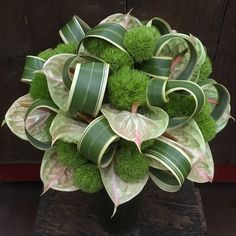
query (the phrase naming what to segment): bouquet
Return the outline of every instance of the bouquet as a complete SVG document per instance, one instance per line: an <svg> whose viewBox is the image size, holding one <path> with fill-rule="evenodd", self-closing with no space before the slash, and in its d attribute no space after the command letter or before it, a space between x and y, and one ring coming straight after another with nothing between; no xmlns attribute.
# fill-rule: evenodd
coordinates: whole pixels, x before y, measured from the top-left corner
<svg viewBox="0 0 236 236"><path fill-rule="evenodd" d="M116 14L109 16L92 29L80 17L74 16L59 32L64 43L40 52L37 56L27 55L21 81L29 84L29 93L21 97L14 102L5 115L5 122L13 133L20 138L29 142L37 148L45 151L42 161L40 175L44 185L44 193L50 188L61 191L72 191L79 190L89 193L97 192L104 187L114 204L114 213L119 205L130 200L140 193L150 178L163 191L173 192L178 191L186 179L200 183L213 181L214 166L210 148L208 144L226 125L230 117L230 95L226 88L211 78L212 66L204 46L197 37L176 32L164 19L156 17L148 21L142 21L129 14Z"/></svg>

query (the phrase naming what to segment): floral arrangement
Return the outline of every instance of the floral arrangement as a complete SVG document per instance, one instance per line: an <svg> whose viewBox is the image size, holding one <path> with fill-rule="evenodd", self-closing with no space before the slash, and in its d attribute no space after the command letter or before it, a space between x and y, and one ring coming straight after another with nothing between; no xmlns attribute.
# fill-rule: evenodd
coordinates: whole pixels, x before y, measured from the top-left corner
<svg viewBox="0 0 236 236"><path fill-rule="evenodd" d="M95 193L104 187L116 207L130 200L142 191L149 178L159 187L165 191L172 192L178 191L186 179L201 183L212 181L214 173L214 165L208 142L225 127L230 117L230 94L224 86L209 78L212 72L212 65L205 48L199 39L192 35L187 35L174 31L167 22L160 18L156 17L148 21L142 21L129 14L116 14L109 16L92 29L76 15L58 32L65 42L41 52L36 56L27 56L21 80L30 84L29 93L16 100L6 113L5 122L14 134L38 148L45 151L41 166L41 178L44 184L44 192L50 188L62 191L70 191L81 190L88 193Z"/></svg>

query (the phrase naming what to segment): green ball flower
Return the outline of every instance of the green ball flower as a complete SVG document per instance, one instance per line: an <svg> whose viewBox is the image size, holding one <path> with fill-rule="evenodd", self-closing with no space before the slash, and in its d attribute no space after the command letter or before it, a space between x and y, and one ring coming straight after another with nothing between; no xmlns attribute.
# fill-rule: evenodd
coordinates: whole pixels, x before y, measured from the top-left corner
<svg viewBox="0 0 236 236"><path fill-rule="evenodd" d="M199 77L199 81L201 81L208 78L211 75L212 71L212 64L210 58L207 56L204 62L201 67Z"/></svg>
<svg viewBox="0 0 236 236"><path fill-rule="evenodd" d="M149 167L149 162L144 155L140 154L138 150L132 149L134 148L130 149L129 147L123 147L119 149L118 149L116 154L115 157L115 163L114 167L116 172L121 179L127 182L137 182L142 179L147 175Z"/></svg>
<svg viewBox="0 0 236 236"><path fill-rule="evenodd" d="M56 144L56 149L60 162L64 165L71 168L75 169L82 166L83 164L87 163L87 159L84 158L79 152L76 145L72 143L68 143L61 140L58 140Z"/></svg>
<svg viewBox="0 0 236 236"><path fill-rule="evenodd" d="M92 54L98 57L100 57L101 53L106 49L114 46L110 43L102 39L96 38L86 38L83 42L84 47Z"/></svg>
<svg viewBox="0 0 236 236"><path fill-rule="evenodd" d="M124 46L131 55L133 58L135 62L141 62L144 60L149 58L154 55L155 51L156 43L159 37L160 37L160 33L156 28L152 27L140 26L142 27L137 27L130 30L125 34L123 44Z"/></svg>
<svg viewBox="0 0 236 236"><path fill-rule="evenodd" d="M62 44L58 44L56 48L53 49L51 48L48 49L39 53L38 56L39 57L45 60L47 60L51 57L58 54L63 53L67 53L76 54L77 50L77 48L76 44L72 43L67 43L69 44L60 43Z"/></svg>
<svg viewBox="0 0 236 236"><path fill-rule="evenodd" d="M114 46L115 47L109 47L104 50L101 54L100 57L109 64L110 64L111 68L115 71L116 71L124 66L129 66L130 68L133 64L133 61L129 54L125 52Z"/></svg>
<svg viewBox="0 0 236 236"><path fill-rule="evenodd" d="M112 104L115 108L120 109L130 110L131 107L134 102L136 102L140 105L145 105L146 103L146 90L148 83L149 79L148 76L143 73L143 72L132 69L126 66L121 69L108 78L108 93L109 99Z"/></svg>
<svg viewBox="0 0 236 236"><path fill-rule="evenodd" d="M54 50L55 49L50 48L46 50L39 53L40 54L36 55L42 59L47 60L51 57L59 53Z"/></svg>
<svg viewBox="0 0 236 236"><path fill-rule="evenodd" d="M54 49L58 54L62 53L66 53L75 54L77 53L77 45L74 43L66 43L68 44L60 43L62 44L58 44L56 48Z"/></svg>
<svg viewBox="0 0 236 236"><path fill-rule="evenodd" d="M29 93L33 100L42 99L51 99L51 97L48 89L46 76L43 73L39 72L41 73L36 73L35 72L34 77L30 85L30 89Z"/></svg>
<svg viewBox="0 0 236 236"><path fill-rule="evenodd" d="M195 120L203 135L203 136L206 141L207 142L211 141L216 135L216 123L215 121L210 114L211 112L210 104L206 102L201 112L195 116Z"/></svg>
<svg viewBox="0 0 236 236"><path fill-rule="evenodd" d="M177 93L171 93L169 96L169 100L162 108L166 111L169 116L170 117L189 116L193 113L195 106L195 102L193 97L189 95L184 95Z"/></svg>
<svg viewBox="0 0 236 236"><path fill-rule="evenodd" d="M76 169L75 173L74 174L74 182L76 186L84 192L89 193L93 193L98 191L103 188L103 185L101 177L99 170L95 164L85 164Z"/></svg>

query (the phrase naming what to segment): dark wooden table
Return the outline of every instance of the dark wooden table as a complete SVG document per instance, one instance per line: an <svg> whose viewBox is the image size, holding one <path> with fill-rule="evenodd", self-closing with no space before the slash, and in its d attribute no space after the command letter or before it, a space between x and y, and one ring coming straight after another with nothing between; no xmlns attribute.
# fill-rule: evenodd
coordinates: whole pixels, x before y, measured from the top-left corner
<svg viewBox="0 0 236 236"><path fill-rule="evenodd" d="M140 211L138 217L137 225L129 231L118 234L124 236L203 236L206 229L206 225L202 208L201 199L199 191L192 183L187 182L179 192L175 193L167 193L159 189L150 182L143 191L143 197ZM95 236L107 236L112 234L105 231L101 225L99 219L99 215L97 209L97 194L89 195L78 191L70 193L49 190L41 199L38 210L33 236Z"/></svg>

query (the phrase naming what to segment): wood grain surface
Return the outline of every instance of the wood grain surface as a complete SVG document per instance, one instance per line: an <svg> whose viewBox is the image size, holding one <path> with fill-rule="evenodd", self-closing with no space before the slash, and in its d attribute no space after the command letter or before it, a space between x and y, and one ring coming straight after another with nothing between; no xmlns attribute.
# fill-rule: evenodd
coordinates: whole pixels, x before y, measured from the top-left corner
<svg viewBox="0 0 236 236"><path fill-rule="evenodd" d="M175 193L167 193L159 189L151 183L144 189L140 212L139 212L137 224L134 228L127 232L123 232L116 235L129 236L185 236L203 236L206 229L205 221L204 219L199 191L195 189L192 183L187 182L179 192ZM90 195L78 191L70 193L61 192L50 190L41 199L38 210L33 236L93 236L91 235L102 236L113 235L105 231L101 225L98 208L98 204L104 205L103 201L98 203L96 194Z"/></svg>

